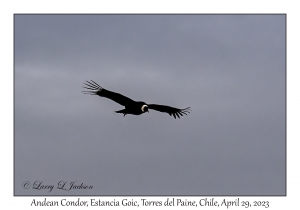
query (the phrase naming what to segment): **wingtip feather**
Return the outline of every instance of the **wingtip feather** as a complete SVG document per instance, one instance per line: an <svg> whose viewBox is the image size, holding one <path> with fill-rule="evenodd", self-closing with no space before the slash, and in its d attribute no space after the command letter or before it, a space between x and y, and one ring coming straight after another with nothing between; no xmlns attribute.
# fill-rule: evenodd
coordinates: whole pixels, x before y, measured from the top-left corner
<svg viewBox="0 0 300 210"><path fill-rule="evenodd" d="M103 88L95 82L92 79L90 83L90 81L85 81L87 82L83 84L87 86L84 86L82 87L91 91L81 91L85 94L97 95L97 93L101 91Z"/></svg>

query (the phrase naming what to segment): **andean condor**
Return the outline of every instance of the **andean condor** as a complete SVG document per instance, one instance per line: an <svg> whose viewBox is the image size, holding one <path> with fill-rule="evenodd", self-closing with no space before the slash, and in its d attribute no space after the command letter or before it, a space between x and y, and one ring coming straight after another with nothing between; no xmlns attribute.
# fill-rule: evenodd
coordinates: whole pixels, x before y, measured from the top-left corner
<svg viewBox="0 0 300 210"><path fill-rule="evenodd" d="M99 96L108 98L122 105L126 108L115 112L118 113L123 113L125 117L126 114L139 115L150 111L147 109L152 109L158 111L167 113L171 116L173 116L176 120L176 117L181 118L179 117L184 115L182 114L188 115L186 114L191 112L190 107L188 107L184 109L180 109L164 105L151 104L147 104L144 102L139 101L135 101L129 98L118 93L113 92L105 89L100 86L95 82L92 80L90 81L86 81L85 85L86 85L84 88L88 89L90 91L82 91L84 94L99 95Z"/></svg>

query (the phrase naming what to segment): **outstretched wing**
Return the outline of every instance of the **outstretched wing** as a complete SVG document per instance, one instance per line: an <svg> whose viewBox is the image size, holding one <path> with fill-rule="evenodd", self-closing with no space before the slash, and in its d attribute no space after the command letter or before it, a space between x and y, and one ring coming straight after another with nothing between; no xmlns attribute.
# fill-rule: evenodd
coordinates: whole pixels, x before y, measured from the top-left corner
<svg viewBox="0 0 300 210"><path fill-rule="evenodd" d="M108 98L124 106L126 106L134 101L131 99L118 93L113 92L105 89L92 80L90 81L86 81L86 83L84 83L86 86L82 88L85 88L89 90L90 91L82 91L84 94L99 95L99 96Z"/></svg>
<svg viewBox="0 0 300 210"><path fill-rule="evenodd" d="M182 117L184 113L186 116L188 112L189 114L191 110L190 107L184 109L180 109L168 106L162 105L153 104L149 104L148 107L150 109L157 110L155 111L165 112L169 114L169 115L174 117L176 119L177 116L179 119L181 115Z"/></svg>

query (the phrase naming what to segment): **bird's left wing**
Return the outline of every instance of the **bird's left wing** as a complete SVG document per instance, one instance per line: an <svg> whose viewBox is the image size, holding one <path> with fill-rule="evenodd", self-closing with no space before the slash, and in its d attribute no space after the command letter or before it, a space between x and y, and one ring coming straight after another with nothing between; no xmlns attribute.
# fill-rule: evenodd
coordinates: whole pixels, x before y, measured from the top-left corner
<svg viewBox="0 0 300 210"><path fill-rule="evenodd" d="M181 118L179 117L184 115L183 114L187 115L188 112L189 114L191 110L190 107L188 107L184 109L180 109L164 105L150 104L149 103L148 108L151 109L158 111L167 113L171 116L173 116L176 120L176 117Z"/></svg>
<svg viewBox="0 0 300 210"><path fill-rule="evenodd" d="M125 96L118 93L113 92L105 89L92 80L90 81L86 81L86 83L83 83L87 86L83 87L84 88L88 89L88 91L82 91L84 94L99 95L99 96L108 98L124 106L126 106L134 102L133 100Z"/></svg>

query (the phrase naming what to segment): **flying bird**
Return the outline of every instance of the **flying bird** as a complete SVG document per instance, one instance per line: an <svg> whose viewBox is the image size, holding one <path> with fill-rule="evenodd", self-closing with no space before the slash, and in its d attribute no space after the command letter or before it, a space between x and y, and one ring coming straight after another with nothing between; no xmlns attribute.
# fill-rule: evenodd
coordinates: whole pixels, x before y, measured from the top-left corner
<svg viewBox="0 0 300 210"><path fill-rule="evenodd" d="M126 114L139 115L144 114L142 113L148 112L149 114L149 109L152 109L160 112L164 112L167 113L175 118L180 118L180 116L186 115L191 111L190 107L188 107L184 109L180 109L164 105L152 104L146 104L145 102L139 101L135 101L129 98L118 93L113 92L105 89L92 80L90 81L86 81L86 83L84 83L85 87L82 87L89 90L85 91L81 91L85 94L97 95L103 97L105 97L112 100L121 105L125 106L125 109L120 110L114 112L124 114L124 118Z"/></svg>

